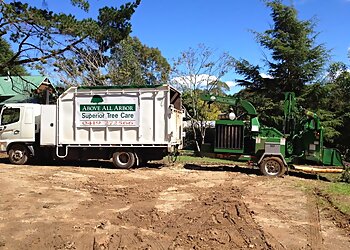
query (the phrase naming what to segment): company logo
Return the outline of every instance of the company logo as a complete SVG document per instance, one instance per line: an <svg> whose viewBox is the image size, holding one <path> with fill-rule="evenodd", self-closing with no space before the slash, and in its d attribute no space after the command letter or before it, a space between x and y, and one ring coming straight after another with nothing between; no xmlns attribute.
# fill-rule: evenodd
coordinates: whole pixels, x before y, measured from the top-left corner
<svg viewBox="0 0 350 250"><path fill-rule="evenodd" d="M102 97L99 95L94 95L91 100L91 103L95 103L98 104L103 102L104 101Z"/></svg>
<svg viewBox="0 0 350 250"><path fill-rule="evenodd" d="M80 111L83 112L99 112L97 111L103 112L107 111L111 112L126 111L136 111L136 105L134 104L99 104L104 102L103 98L99 95L94 95L91 99L90 103L95 103L93 104L81 104L80 107Z"/></svg>

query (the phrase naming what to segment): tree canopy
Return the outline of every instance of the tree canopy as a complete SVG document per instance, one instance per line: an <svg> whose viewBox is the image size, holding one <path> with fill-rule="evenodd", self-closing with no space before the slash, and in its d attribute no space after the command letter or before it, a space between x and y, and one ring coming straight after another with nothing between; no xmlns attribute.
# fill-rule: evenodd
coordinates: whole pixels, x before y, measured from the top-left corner
<svg viewBox="0 0 350 250"><path fill-rule="evenodd" d="M109 75L110 79L113 84L128 85L153 85L166 83L168 81L170 70L170 66L166 59L162 55L159 49L146 46L136 37L128 37L120 42L120 43L113 48L109 64Z"/></svg>
<svg viewBox="0 0 350 250"><path fill-rule="evenodd" d="M0 62L0 69L6 68L10 69L18 65L31 65L37 63L45 63L49 60L63 54L68 51L74 52L83 42L94 44L93 48L97 49L103 53L108 51L130 34L131 28L130 18L139 4L141 0L135 0L135 2L127 3L118 7L104 7L99 9L99 13L96 19L90 18L86 18L79 20L72 14L56 13L43 8L38 8L19 1L14 1L7 3L4 1L0 1L0 38L5 37L18 46L12 55L5 60ZM71 0L72 4L79 7L85 11L89 11L89 3L85 0Z"/></svg>
<svg viewBox="0 0 350 250"><path fill-rule="evenodd" d="M154 85L166 83L168 81L170 66L166 60L158 49L149 47L141 42L137 37L127 37L111 49L111 53L107 55L98 50L93 49L89 44L82 43L85 45L78 48L74 48L74 53L70 53L67 57L66 54L60 55L61 59L54 63L58 75L61 81L66 85Z"/></svg>
<svg viewBox="0 0 350 250"><path fill-rule="evenodd" d="M14 53L10 45L6 40L1 37L0 38L0 64L2 64L6 62L11 59L14 55ZM25 75L28 73L27 72L24 67L20 65L15 65L17 66L9 67L0 67L0 74L1 76L12 75Z"/></svg>
<svg viewBox="0 0 350 250"><path fill-rule="evenodd" d="M263 58L265 65L253 65L244 59L236 60L235 66L236 72L245 78L238 81L245 89L239 94L244 97L249 98L257 107L258 112L265 115L261 118L265 124L272 126L277 127L282 125L282 113L280 100L283 100L283 93L291 91L296 93L297 96L301 94L305 86L315 82L323 71L326 62L329 57L328 52L323 44L317 44L317 32L315 32L315 20L298 20L297 12L294 7L284 5L281 0L266 1L267 6L271 11L271 15L273 22L272 28L260 33L254 32L257 42L271 54L265 54Z"/></svg>
<svg viewBox="0 0 350 250"><path fill-rule="evenodd" d="M304 86L315 81L324 68L325 62L329 58L327 50L323 44L316 44L316 40L318 33L315 32L315 21L311 19L303 21L298 19L296 8L284 5L280 0L267 1L267 5L271 10L271 15L273 22L272 28L260 33L254 32L257 42L265 49L271 52L270 56L264 55L265 66L252 65L246 60L242 59L236 61L236 68L237 72L246 78L240 83L243 86L253 90L264 91L279 93L290 91L300 94ZM263 77L264 73L270 77Z"/></svg>

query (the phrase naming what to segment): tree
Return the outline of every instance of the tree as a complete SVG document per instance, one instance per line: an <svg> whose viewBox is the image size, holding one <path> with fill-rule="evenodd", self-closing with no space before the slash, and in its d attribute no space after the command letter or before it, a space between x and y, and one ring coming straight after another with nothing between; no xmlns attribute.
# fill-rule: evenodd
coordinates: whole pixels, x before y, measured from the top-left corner
<svg viewBox="0 0 350 250"><path fill-rule="evenodd" d="M166 59L162 55L159 49L146 46L136 37L128 37L120 42L119 44L114 47L109 65L109 76L113 84L122 85L154 85L166 83L168 81L170 70L170 66Z"/></svg>
<svg viewBox="0 0 350 250"><path fill-rule="evenodd" d="M326 95L324 99L322 108L326 110L333 116L330 120L331 124L334 124L335 121L339 121L339 123L332 127L336 133L331 134L331 142L345 153L345 151L350 149L350 108L349 104L350 96L350 68L343 63L339 62L330 65L328 77L326 80L325 89ZM350 160L350 152L347 153L348 160Z"/></svg>
<svg viewBox="0 0 350 250"><path fill-rule="evenodd" d="M245 87L241 94L243 96L251 96L253 92L256 99L251 101L257 106L258 112L264 112L266 116L263 120L267 125L276 126L281 122L281 116L273 121L270 117L276 117L276 114L282 114L281 110L281 106L278 100L283 100L283 92L291 91L296 93L297 96L300 95L306 84L314 82L318 77L322 71L325 63L328 58L328 52L323 44L316 44L317 34L314 30L315 26L315 20L310 20L302 21L297 18L297 10L293 7L283 5L281 0L274 0L272 1L267 1L266 5L271 9L271 16L273 20L272 28L262 33L254 32L258 43L264 48L271 51L271 57L264 56L265 67L250 64L248 61L243 59L237 60L235 64L236 72L244 76L244 79L239 81L241 86ZM263 75L267 72L268 77Z"/></svg>
<svg viewBox="0 0 350 250"><path fill-rule="evenodd" d="M53 62L54 70L56 74L60 80L60 82L66 86L72 86L87 85L91 86L100 85L110 85L108 73L109 56L105 55L101 50L95 49L88 43L84 42L78 46L73 46L70 51L68 51L56 57L58 59Z"/></svg>
<svg viewBox="0 0 350 250"><path fill-rule="evenodd" d="M207 127L208 127L207 121L215 119L212 115L217 116L218 108L210 110L206 107L206 103L200 100L200 95L203 91L215 94L220 94L224 95L224 90L229 90L229 86L220 79L228 72L233 69L234 61L230 55L226 53L217 56L212 49L202 44L201 44L196 48L190 48L186 51L182 52L180 57L175 60L174 63L172 73L172 82L178 89L182 90L184 94L183 96L184 104L191 118L191 127L193 131L197 151L200 151L199 143L204 143L204 139ZM197 129L200 133L200 138L195 137ZM212 107L216 107L215 103Z"/></svg>
<svg viewBox="0 0 350 250"><path fill-rule="evenodd" d="M14 56L14 53L10 45L6 40L1 37L0 38L0 64L2 64L4 63ZM18 65L11 68L5 67L0 68L0 74L1 76L12 75L19 75L19 76L28 74L24 67L20 65Z"/></svg>
<svg viewBox="0 0 350 250"><path fill-rule="evenodd" d="M131 31L131 25L129 21L136 8L140 4L140 0L136 0L135 2L122 5L118 8L114 7L104 7L99 10L99 14L96 20L89 18L79 20L72 14L54 13L45 9L30 6L29 4L18 1L7 3L0 1L0 37L9 37L10 41L17 45L17 49L12 56L0 63L0 69L6 68L10 69L18 65L31 65L35 64L39 65L45 63L49 60L75 49L84 42L93 44L93 48L99 50L103 53L107 52L127 36ZM85 0L71 0L71 3L79 7L85 11L89 11L89 3Z"/></svg>
<svg viewBox="0 0 350 250"><path fill-rule="evenodd" d="M77 85L155 85L167 82L169 76L170 66L165 58L161 54L157 48L151 48L141 43L139 39L135 37L128 37L111 49L111 54L109 55L93 48L89 43L83 43L79 46L72 47L71 51L60 55L60 59L54 62L57 74L60 78L61 82L68 86Z"/></svg>

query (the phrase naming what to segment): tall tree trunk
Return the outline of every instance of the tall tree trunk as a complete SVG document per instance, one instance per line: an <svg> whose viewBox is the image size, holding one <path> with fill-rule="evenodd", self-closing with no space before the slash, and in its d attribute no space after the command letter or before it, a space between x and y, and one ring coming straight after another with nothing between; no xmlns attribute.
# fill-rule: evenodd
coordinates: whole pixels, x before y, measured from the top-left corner
<svg viewBox="0 0 350 250"><path fill-rule="evenodd" d="M196 148L195 147L196 151L196 152L200 153L201 149L200 151L200 147L198 143L196 129L195 123L192 119L192 122L191 122L194 140L194 141Z"/></svg>

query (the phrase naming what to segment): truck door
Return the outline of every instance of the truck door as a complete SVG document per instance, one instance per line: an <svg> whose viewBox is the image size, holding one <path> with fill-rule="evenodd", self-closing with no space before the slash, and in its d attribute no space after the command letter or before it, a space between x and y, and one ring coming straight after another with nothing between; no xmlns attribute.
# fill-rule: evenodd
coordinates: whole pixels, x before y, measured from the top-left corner
<svg viewBox="0 0 350 250"><path fill-rule="evenodd" d="M21 138L21 126L20 122L21 112L21 108L19 107L7 107L5 106L2 110L1 115L0 134L0 138L1 140L12 141L16 141Z"/></svg>

